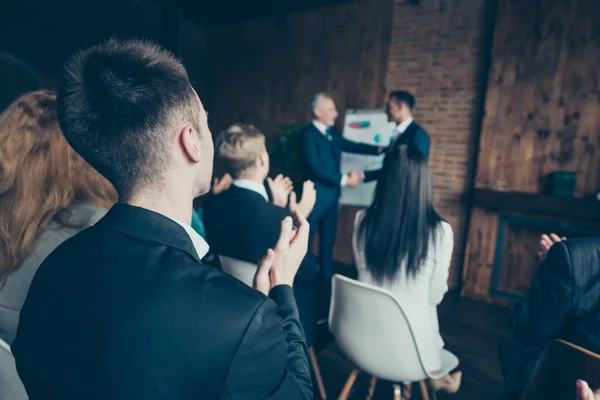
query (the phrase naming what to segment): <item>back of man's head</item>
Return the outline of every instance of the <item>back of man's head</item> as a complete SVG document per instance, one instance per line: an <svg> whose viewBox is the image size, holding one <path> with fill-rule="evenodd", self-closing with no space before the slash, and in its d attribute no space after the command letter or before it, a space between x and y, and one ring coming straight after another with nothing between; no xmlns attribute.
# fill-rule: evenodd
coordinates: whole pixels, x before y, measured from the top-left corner
<svg viewBox="0 0 600 400"><path fill-rule="evenodd" d="M215 146L218 159L227 169L227 170L234 179L238 179L253 172L258 158L266 149L265 142L265 135L252 125L236 123L220 133L217 138Z"/></svg>
<svg viewBox="0 0 600 400"><path fill-rule="evenodd" d="M12 102L25 93L42 89L42 82L40 77L30 65L19 59L11 55L4 53L0 53L0 112L4 111Z"/></svg>
<svg viewBox="0 0 600 400"><path fill-rule="evenodd" d="M398 103L403 103L407 105L410 111L411 111L415 108L416 102L415 98L410 92L406 91L395 91L390 93L390 99L392 99Z"/></svg>
<svg viewBox="0 0 600 400"><path fill-rule="evenodd" d="M162 185L174 141L173 130L182 124L189 123L199 132L198 121L199 107L184 67L171 53L150 42L135 40L123 41L112 39L102 44L91 47L72 56L66 64L58 98L58 113L61 127L68 142L84 159L101 173L115 186L122 200L128 200L139 188L156 188Z"/></svg>

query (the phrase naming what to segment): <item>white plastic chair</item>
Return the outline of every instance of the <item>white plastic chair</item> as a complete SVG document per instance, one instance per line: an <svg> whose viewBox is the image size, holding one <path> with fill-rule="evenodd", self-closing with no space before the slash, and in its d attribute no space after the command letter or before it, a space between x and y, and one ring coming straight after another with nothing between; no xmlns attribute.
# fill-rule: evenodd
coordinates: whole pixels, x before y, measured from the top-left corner
<svg viewBox="0 0 600 400"><path fill-rule="evenodd" d="M254 276L255 276L257 269L257 265L255 264L225 256L220 255L219 258L223 271L229 274L248 285L248 286L253 287Z"/></svg>
<svg viewBox="0 0 600 400"><path fill-rule="evenodd" d="M253 287L254 277L258 267L254 264L229 257L223 256L219 256L219 258L223 271L231 275L251 287ZM308 348L310 362L314 373L321 398L323 400L327 398L326 392L320 371L316 354L313 347Z"/></svg>
<svg viewBox="0 0 600 400"><path fill-rule="evenodd" d="M333 278L332 295L329 317L330 330L343 353L353 362L357 369L353 370L339 398L344 400L348 395L360 370L373 376L368 395L372 396L377 378L383 379L394 383L394 399L401 399L401 385L419 381L423 399L429 399L425 380L429 378L440 378L459 365L457 357L448 351L441 349L441 368L437 371L428 371L424 368L412 330L401 306L390 292L336 274Z"/></svg>
<svg viewBox="0 0 600 400"><path fill-rule="evenodd" d="M19 377L17 372L14 358L7 343L0 339L0 399L21 400L26 400L28 397L24 387Z"/></svg>

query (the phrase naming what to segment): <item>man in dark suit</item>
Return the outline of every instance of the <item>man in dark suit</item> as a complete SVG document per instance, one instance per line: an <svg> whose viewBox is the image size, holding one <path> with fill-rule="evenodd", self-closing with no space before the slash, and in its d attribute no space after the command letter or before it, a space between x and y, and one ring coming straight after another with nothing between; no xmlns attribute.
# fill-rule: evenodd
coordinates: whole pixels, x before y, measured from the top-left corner
<svg viewBox="0 0 600 400"><path fill-rule="evenodd" d="M204 224L209 245L216 254L256 264L277 242L280 234L281 221L292 214L293 209L297 208L305 215L310 215L316 199L313 183L309 181L304 183L301 202L297 203L295 193L290 191L281 175L274 179L267 178L270 166L264 135L252 125L234 124L217 136L215 144L217 159L225 167L234 180L228 190L207 198L204 204ZM314 286L318 270L318 265L310 250L301 265L295 280L294 287L300 318L305 332L308 346L312 344L316 322ZM270 198L265 187L265 180L271 193Z"/></svg>
<svg viewBox="0 0 600 400"><path fill-rule="evenodd" d="M58 99L59 120L67 141L81 156L113 183L121 199L99 223L66 241L44 261L33 280L24 305L13 350L19 374L31 399L240 399L245 398L312 399L312 388L306 347L291 286L307 247L309 227L300 212L295 215L300 224L294 236L290 217L283 220L280 238L259 264L254 290L224 273L200 263L209 247L190 226L193 198L208 191L212 174L213 146L206 113L181 64L172 54L148 42L112 40L74 55L67 64Z"/></svg>
<svg viewBox="0 0 600 400"><path fill-rule="evenodd" d="M365 177L364 171L351 171L346 174L341 174L341 152L345 152L376 155L382 152L381 148L358 143L347 140L333 127L338 114L334 101L328 94L320 93L315 96L311 105L313 116L313 122L303 130L300 136L300 156L306 179L313 181L317 194L316 204L309 218L311 226L311 241L317 231L319 232L319 258L325 284L330 285L333 273L333 248L335 241L337 227L338 201L343 186L354 187L361 183Z"/></svg>
<svg viewBox="0 0 600 400"><path fill-rule="evenodd" d="M390 94L386 107L386 111L389 119L397 124L394 134L394 138L388 150L396 149L399 145L406 145L418 148L428 159L430 147L430 137L424 129L414 121L412 113L416 103L414 96L410 93L406 91L395 91Z"/></svg>
<svg viewBox="0 0 600 400"><path fill-rule="evenodd" d="M557 242L553 245L532 279L527 300L515 307L511 320L511 337L500 347L500 360L505 379L502 394L502 399L518 399L545 347L554 339L560 338L596 353L600 351L600 238L585 238Z"/></svg>

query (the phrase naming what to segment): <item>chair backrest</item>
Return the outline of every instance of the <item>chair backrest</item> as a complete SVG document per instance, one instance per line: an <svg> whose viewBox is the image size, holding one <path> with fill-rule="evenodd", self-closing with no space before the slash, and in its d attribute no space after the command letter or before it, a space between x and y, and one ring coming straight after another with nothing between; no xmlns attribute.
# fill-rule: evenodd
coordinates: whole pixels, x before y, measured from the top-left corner
<svg viewBox="0 0 600 400"><path fill-rule="evenodd" d="M576 399L576 381L580 379L586 381L593 390L600 388L600 355L587 350L562 340L554 340L547 346L539 360L533 373L527 385L520 398L522 400L538 400L556 399L567 400Z"/></svg>
<svg viewBox="0 0 600 400"><path fill-rule="evenodd" d="M0 399L21 400L29 399L24 387L19 377L17 372L14 358L7 343L0 339Z"/></svg>
<svg viewBox="0 0 600 400"><path fill-rule="evenodd" d="M427 374L423 366L411 327L400 305L390 292L336 274L333 278L332 295L329 318L329 327L339 347L350 360L360 369L379 378L394 382L414 382L427 378Z"/></svg>
<svg viewBox="0 0 600 400"><path fill-rule="evenodd" d="M257 270L257 265L252 263L247 262L224 256L219 256L219 258L223 271L231 275L241 281L252 287L255 274Z"/></svg>

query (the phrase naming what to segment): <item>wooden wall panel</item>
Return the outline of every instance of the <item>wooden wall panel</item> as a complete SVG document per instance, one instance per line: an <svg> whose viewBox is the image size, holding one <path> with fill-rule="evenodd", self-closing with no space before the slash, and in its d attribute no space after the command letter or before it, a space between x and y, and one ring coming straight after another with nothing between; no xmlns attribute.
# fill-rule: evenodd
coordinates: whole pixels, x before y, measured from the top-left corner
<svg viewBox="0 0 600 400"><path fill-rule="evenodd" d="M321 91L328 91L334 96L342 117L346 108L363 108L382 107L386 94L384 85L387 63L387 54L391 36L392 0L363 0L257 20L242 24L211 29L209 40L209 58L212 69L209 73L209 84L212 89L208 99L209 121L214 134L233 122L240 121L254 124L265 132L292 121L309 122L309 102L313 95Z"/></svg>
<svg viewBox="0 0 600 400"><path fill-rule="evenodd" d="M582 195L599 190L598 169L600 165L600 121L597 116L599 111L600 76L598 69L600 54L600 21L592 16L600 14L600 2L593 0L545 0L522 2L502 0L499 5L492 60L485 106L485 116L481 133L479 161L475 186L538 193L543 190L547 173L559 170L578 171L577 195Z"/></svg>
<svg viewBox="0 0 600 400"><path fill-rule="evenodd" d="M475 186L511 192L540 193L544 191L548 174L555 171L576 171L578 175L575 196L582 196L594 193L600 190L600 51L600 3L596 0L547 0L525 1L499 0L491 65L481 135ZM497 230L499 214L476 208L472 212L465 262L463 294L490 301L497 301L490 297L491 276L488 263L493 259L498 237L490 232ZM502 239L504 244L502 269L497 287L520 297L526 293L529 280L537 267L534 257L535 237L541 232L534 229L512 227ZM564 221L555 220L557 226Z"/></svg>

